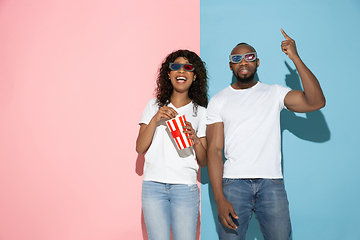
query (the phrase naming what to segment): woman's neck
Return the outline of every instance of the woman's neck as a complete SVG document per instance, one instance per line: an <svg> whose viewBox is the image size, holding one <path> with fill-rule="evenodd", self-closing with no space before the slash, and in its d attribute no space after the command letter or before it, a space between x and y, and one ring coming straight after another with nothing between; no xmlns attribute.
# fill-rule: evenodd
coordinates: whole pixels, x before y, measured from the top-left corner
<svg viewBox="0 0 360 240"><path fill-rule="evenodd" d="M170 100L173 105L177 108L184 106L190 103L191 101L191 99L189 97L187 92L185 93L181 93L173 92L171 97Z"/></svg>

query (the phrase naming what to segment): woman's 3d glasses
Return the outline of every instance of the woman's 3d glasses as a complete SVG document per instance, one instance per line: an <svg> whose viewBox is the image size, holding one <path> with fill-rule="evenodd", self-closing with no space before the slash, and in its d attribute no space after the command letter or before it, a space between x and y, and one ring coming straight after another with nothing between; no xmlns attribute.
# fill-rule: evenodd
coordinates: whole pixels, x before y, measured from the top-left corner
<svg viewBox="0 0 360 240"><path fill-rule="evenodd" d="M235 63L239 63L241 62L243 58L248 62L251 62L256 60L257 59L257 55L256 52L250 52L252 53L241 54L237 54L231 55L229 56L230 62Z"/></svg>
<svg viewBox="0 0 360 240"><path fill-rule="evenodd" d="M186 71L189 72L194 71L195 67L192 64L188 63L183 64L179 63L170 63L169 66L172 71L177 71L181 69L179 68L183 68L185 72Z"/></svg>

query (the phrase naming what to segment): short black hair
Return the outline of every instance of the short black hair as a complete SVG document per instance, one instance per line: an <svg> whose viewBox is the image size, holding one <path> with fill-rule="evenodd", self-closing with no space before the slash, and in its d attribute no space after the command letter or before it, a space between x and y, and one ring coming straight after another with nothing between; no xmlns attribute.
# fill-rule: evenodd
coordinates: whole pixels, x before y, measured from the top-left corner
<svg viewBox="0 0 360 240"><path fill-rule="evenodd" d="M255 51L253 52L256 52L255 48L249 44L244 42L240 42L242 43L238 43L235 47L241 46L242 45L246 45L250 47Z"/></svg>

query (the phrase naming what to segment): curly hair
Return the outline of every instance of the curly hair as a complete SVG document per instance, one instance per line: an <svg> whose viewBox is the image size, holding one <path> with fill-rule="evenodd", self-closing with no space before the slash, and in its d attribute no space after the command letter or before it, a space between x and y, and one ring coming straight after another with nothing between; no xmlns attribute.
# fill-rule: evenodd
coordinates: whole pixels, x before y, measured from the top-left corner
<svg viewBox="0 0 360 240"><path fill-rule="evenodd" d="M159 107L165 106L169 104L171 96L173 92L173 87L169 79L169 75L170 71L169 64L175 61L177 58L182 57L188 60L192 64L194 65L194 73L196 76L196 81L193 82L189 89L188 94L190 98L194 104L194 111L196 114L198 105L205 107L207 107L208 101L208 82L207 71L205 67L205 64L197 54L191 51L187 50L177 50L168 55L164 60L159 70L158 76L157 78L155 92L157 100L156 101Z"/></svg>

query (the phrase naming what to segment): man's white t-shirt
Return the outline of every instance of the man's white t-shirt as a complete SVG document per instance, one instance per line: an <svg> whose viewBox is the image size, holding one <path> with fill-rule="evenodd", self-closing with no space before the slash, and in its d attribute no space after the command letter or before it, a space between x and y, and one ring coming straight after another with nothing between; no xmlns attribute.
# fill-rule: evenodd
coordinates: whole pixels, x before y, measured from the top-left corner
<svg viewBox="0 0 360 240"><path fill-rule="evenodd" d="M280 121L280 113L284 107L284 99L286 94L292 89L278 85L268 85L259 82L249 89L235 89L230 86L221 91L210 100L207 110L207 125L222 121L224 125L224 152L226 160L224 164L224 169L223 178L282 178L281 161L281 144Z"/></svg>
<svg viewBox="0 0 360 240"><path fill-rule="evenodd" d="M153 137L151 145L145 154L144 174L143 179L145 181L153 181L165 183L180 184L196 184L197 172L199 168L193 146L182 150L178 150L170 132L167 130L165 119L158 122ZM171 102L168 106L172 108L180 115L185 115L187 121L191 122L192 126L199 138L205 137L206 131L206 109L198 105L197 114L194 113L194 105L192 102L182 107L176 108ZM143 123L148 125L153 116L158 112L159 107L156 103L156 99L151 99L146 106L141 117L139 124Z"/></svg>

